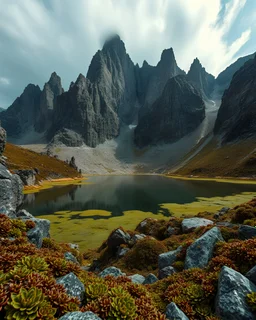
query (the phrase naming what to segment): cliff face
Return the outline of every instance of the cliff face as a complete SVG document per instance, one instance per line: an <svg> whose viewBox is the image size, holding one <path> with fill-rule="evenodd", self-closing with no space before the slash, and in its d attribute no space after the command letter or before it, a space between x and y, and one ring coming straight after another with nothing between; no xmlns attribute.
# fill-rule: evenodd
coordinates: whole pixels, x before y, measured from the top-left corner
<svg viewBox="0 0 256 320"><path fill-rule="evenodd" d="M201 123L205 116L205 106L200 93L192 84L188 82L186 76L179 75L168 80L168 81L159 99L158 98L152 106L152 110L144 115L139 121L139 123L135 130L135 142L137 146L142 147L153 144L162 143L168 143L176 141L194 130Z"/></svg>
<svg viewBox="0 0 256 320"><path fill-rule="evenodd" d="M185 72L178 67L176 61L172 47L162 52L161 58L159 62L156 67L150 66L145 60L142 67L140 68L136 65L137 85L138 97L142 107L139 114L140 118L146 112L148 108L151 108L152 104L159 98L162 93L165 86L168 80L173 77L180 74L185 74Z"/></svg>
<svg viewBox="0 0 256 320"><path fill-rule="evenodd" d="M61 78L54 72L47 83L45 83L43 90L40 96L39 109L37 112L37 116L35 124L35 130L38 132L44 132L51 124L52 118L52 114L55 104L56 106L57 97L63 93L64 91L61 84Z"/></svg>
<svg viewBox="0 0 256 320"><path fill-rule="evenodd" d="M240 138L250 137L256 133L256 124L255 120L256 114L256 56L255 58L246 62L242 68L237 71L234 75L229 88L224 93L221 106L219 110L214 130L214 134L222 135L223 142L231 141Z"/></svg>
<svg viewBox="0 0 256 320"><path fill-rule="evenodd" d="M229 66L223 71L220 73L216 79L216 83L219 87L221 92L223 93L229 86L231 82L233 75L248 61L254 58L255 54L251 54L244 57L239 58L239 59Z"/></svg>
<svg viewBox="0 0 256 320"><path fill-rule="evenodd" d="M37 112L40 99L41 91L39 87L32 84L29 84L25 89L20 97L17 98L14 102L7 110L0 113L0 118L2 125L6 130L8 132L8 136L14 137L18 137L22 135L29 128L34 125L34 122L37 116Z"/></svg>
<svg viewBox="0 0 256 320"><path fill-rule="evenodd" d="M206 72L205 68L203 68L197 57L193 62L187 75L188 80L201 92L203 97L208 98L210 98L214 88L215 80L214 76Z"/></svg>
<svg viewBox="0 0 256 320"><path fill-rule="evenodd" d="M137 101L136 86L135 69L133 64L125 49L124 44L117 35L105 43L103 49L97 52L93 58L88 71L87 78L80 74L76 82L70 86L69 91L61 95L58 100L57 105L54 111L53 124L48 134L53 137L61 128L66 128L74 131L80 134L88 146L94 147L98 144L117 136L119 132L120 123L130 124L134 119L138 106Z"/></svg>

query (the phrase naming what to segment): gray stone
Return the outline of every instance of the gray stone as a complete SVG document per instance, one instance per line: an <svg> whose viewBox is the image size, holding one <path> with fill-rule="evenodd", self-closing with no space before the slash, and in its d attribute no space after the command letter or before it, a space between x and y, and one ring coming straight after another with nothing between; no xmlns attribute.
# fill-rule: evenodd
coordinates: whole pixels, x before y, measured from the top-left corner
<svg viewBox="0 0 256 320"><path fill-rule="evenodd" d="M256 265L248 271L245 276L252 282L256 285Z"/></svg>
<svg viewBox="0 0 256 320"><path fill-rule="evenodd" d="M33 219L34 217L34 216L24 209L20 210L16 213L16 216L25 219L23 218L29 219Z"/></svg>
<svg viewBox="0 0 256 320"><path fill-rule="evenodd" d="M66 291L69 296L76 297L82 301L84 297L84 295L85 289L83 284L74 273L70 273L56 280L57 283L63 285Z"/></svg>
<svg viewBox="0 0 256 320"><path fill-rule="evenodd" d="M135 244L136 242L145 238L147 236L144 234L136 234L132 237L131 241L133 241L131 242Z"/></svg>
<svg viewBox="0 0 256 320"><path fill-rule="evenodd" d="M79 250L79 245L77 244L69 243L70 248L73 249Z"/></svg>
<svg viewBox="0 0 256 320"><path fill-rule="evenodd" d="M72 312L68 313L58 319L61 320L101 320L101 318L100 318L92 312L88 311L86 312L82 312L78 311L76 312Z"/></svg>
<svg viewBox="0 0 256 320"><path fill-rule="evenodd" d="M75 256L70 252L66 252L65 254L64 252L64 256L67 261L70 261L74 263L78 264L78 262Z"/></svg>
<svg viewBox="0 0 256 320"><path fill-rule="evenodd" d="M42 247L43 239L43 235L41 229L37 226L32 229L30 229L27 233L28 240L38 248L40 248Z"/></svg>
<svg viewBox="0 0 256 320"><path fill-rule="evenodd" d="M166 315L167 319L172 320L189 320L189 319L177 306L174 302L171 302L171 303L167 305L166 311Z"/></svg>
<svg viewBox="0 0 256 320"><path fill-rule="evenodd" d="M105 277L109 275L116 277L125 275L125 273L122 273L121 270L115 267L109 267L105 269L101 272L100 272L99 276L101 277Z"/></svg>
<svg viewBox="0 0 256 320"><path fill-rule="evenodd" d="M54 146L60 146L77 147L81 147L84 143L84 141L81 135L72 130L66 128L62 128L55 134L53 138L49 144L49 147Z"/></svg>
<svg viewBox="0 0 256 320"><path fill-rule="evenodd" d="M256 292L256 286L244 276L236 271L225 266L221 270L219 277L218 284L218 290L216 298L216 313L221 319L244 320L251 320L255 319L255 315L249 307L246 302L246 298L247 294L252 292Z"/></svg>
<svg viewBox="0 0 256 320"><path fill-rule="evenodd" d="M220 231L218 227L214 227L208 231L204 234L192 244L188 247L186 254L185 263L184 269L195 268L202 268L206 266L213 255L213 251L216 243L219 241L224 241Z"/></svg>
<svg viewBox="0 0 256 320"><path fill-rule="evenodd" d="M40 230L43 238L49 238L50 236L50 221L46 219L34 218L33 216L33 218L29 216L22 216L20 217L24 220L32 220Z"/></svg>
<svg viewBox="0 0 256 320"><path fill-rule="evenodd" d="M2 164L0 162L0 179L11 179L12 175L8 169Z"/></svg>
<svg viewBox="0 0 256 320"><path fill-rule="evenodd" d="M149 274L145 279L143 283L144 285L148 284L152 284L158 281L158 278L153 274Z"/></svg>
<svg viewBox="0 0 256 320"><path fill-rule="evenodd" d="M144 283L145 279L145 277L139 274L135 274L127 277L130 278L133 283L137 283L140 284Z"/></svg>
<svg viewBox="0 0 256 320"><path fill-rule="evenodd" d="M35 185L36 181L36 172L33 170L15 170L14 172L19 176L22 181L24 185L29 186Z"/></svg>
<svg viewBox="0 0 256 320"><path fill-rule="evenodd" d="M23 184L19 176L15 174L13 174L11 180L12 184L13 200L13 205L16 209L22 204L24 196L23 193Z"/></svg>
<svg viewBox="0 0 256 320"><path fill-rule="evenodd" d="M223 208L219 210L219 212L221 216L227 213L230 209L229 207L223 207Z"/></svg>
<svg viewBox="0 0 256 320"><path fill-rule="evenodd" d="M0 155L1 157L3 153L5 148L6 140L6 132L1 126L1 121L0 124Z"/></svg>
<svg viewBox="0 0 256 320"><path fill-rule="evenodd" d="M213 221L207 219L194 217L195 218L189 218L183 219L181 226L182 226L182 230L184 233L193 231L195 229L198 227L201 227L211 225L213 224Z"/></svg>
<svg viewBox="0 0 256 320"><path fill-rule="evenodd" d="M180 246L175 250L160 254L158 258L158 268L161 269L166 268L164 267L171 266L177 259L177 255L181 252L182 248L182 246Z"/></svg>
<svg viewBox="0 0 256 320"><path fill-rule="evenodd" d="M121 245L122 244L128 244L131 238L129 234L120 229L116 229L109 237L107 240L107 244L109 248L115 248Z"/></svg>
<svg viewBox="0 0 256 320"><path fill-rule="evenodd" d="M126 255L126 253L130 251L130 249L128 248L123 248L119 247L117 253L117 257L120 258L121 258Z"/></svg>
<svg viewBox="0 0 256 320"><path fill-rule="evenodd" d="M167 266L167 267L160 269L159 270L158 274L158 278L161 279L165 278L175 273L176 272L174 268L171 266Z"/></svg>
<svg viewBox="0 0 256 320"><path fill-rule="evenodd" d="M170 226L168 226L166 233L167 237L169 237L175 234L176 233L176 229Z"/></svg>
<svg viewBox="0 0 256 320"><path fill-rule="evenodd" d="M239 237L244 240L254 238L256 237L256 228L254 227L253 227L246 225L241 225L239 228Z"/></svg>

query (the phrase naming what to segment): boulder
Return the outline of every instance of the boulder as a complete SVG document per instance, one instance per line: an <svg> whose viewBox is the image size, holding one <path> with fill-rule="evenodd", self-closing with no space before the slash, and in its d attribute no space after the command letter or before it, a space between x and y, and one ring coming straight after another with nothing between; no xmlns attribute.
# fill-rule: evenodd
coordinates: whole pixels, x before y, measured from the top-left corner
<svg viewBox="0 0 256 320"><path fill-rule="evenodd" d="M168 237L169 237L175 234L176 233L176 229L170 226L169 225L166 231L167 238Z"/></svg>
<svg viewBox="0 0 256 320"><path fill-rule="evenodd" d="M136 234L131 238L131 242L134 244L138 241L143 239L147 236L144 234Z"/></svg>
<svg viewBox="0 0 256 320"><path fill-rule="evenodd" d="M4 165L0 163L0 179L11 179L12 175L8 169L7 171L7 169Z"/></svg>
<svg viewBox="0 0 256 320"><path fill-rule="evenodd" d="M117 253L117 257L120 258L121 258L126 255L126 253L130 251L130 249L129 248L125 248L119 247Z"/></svg>
<svg viewBox="0 0 256 320"><path fill-rule="evenodd" d="M58 319L61 320L101 320L101 318L100 318L92 312L88 311L86 312L82 312L78 311L76 312L72 312L68 313Z"/></svg>
<svg viewBox="0 0 256 320"><path fill-rule="evenodd" d="M16 216L24 219L33 219L34 217L34 216L24 209L20 210L16 213Z"/></svg>
<svg viewBox="0 0 256 320"><path fill-rule="evenodd" d="M115 248L121 245L122 244L127 244L131 239L130 235L122 230L120 229L116 229L115 231L111 233L111 234L107 240L107 244L109 248Z"/></svg>
<svg viewBox="0 0 256 320"><path fill-rule="evenodd" d="M171 303L167 305L166 311L166 315L167 319L172 320L189 320L189 319L177 306L174 302L171 302Z"/></svg>
<svg viewBox="0 0 256 320"><path fill-rule="evenodd" d="M0 125L0 157L3 153L5 148L6 140L6 131L1 127L1 123Z"/></svg>
<svg viewBox="0 0 256 320"><path fill-rule="evenodd" d="M159 269L158 278L161 279L165 278L175 273L176 272L174 268L172 266L168 266L162 269Z"/></svg>
<svg viewBox="0 0 256 320"><path fill-rule="evenodd" d="M145 277L139 274L135 274L127 277L130 278L133 283L137 283L140 284L144 283L145 279Z"/></svg>
<svg viewBox="0 0 256 320"><path fill-rule="evenodd" d="M78 262L75 256L70 252L66 252L64 255L65 259L68 261L70 261L74 263L78 264Z"/></svg>
<svg viewBox="0 0 256 320"><path fill-rule="evenodd" d="M246 225L241 225L239 228L239 237L244 240L254 238L256 237L256 228L254 227L253 227Z"/></svg>
<svg viewBox="0 0 256 320"><path fill-rule="evenodd" d="M42 247L43 239L43 235L41 229L37 226L32 229L30 229L27 233L27 235L28 241L35 245L37 248L41 248Z"/></svg>
<svg viewBox="0 0 256 320"><path fill-rule="evenodd" d="M159 279L153 274L149 274L145 279L143 283L144 285L148 284L152 284L158 281Z"/></svg>
<svg viewBox="0 0 256 320"><path fill-rule="evenodd" d="M101 277L105 277L109 275L113 276L114 277L123 276L123 275L125 276L126 274L121 272L121 270L115 267L109 267L105 269L98 275Z"/></svg>
<svg viewBox="0 0 256 320"><path fill-rule="evenodd" d="M247 272L245 276L252 282L256 285L256 264L254 267Z"/></svg>
<svg viewBox="0 0 256 320"><path fill-rule="evenodd" d="M218 227L214 227L208 231L204 234L192 244L188 247L186 254L185 263L184 269L195 268L202 268L206 266L213 255L213 251L216 243L219 241L224 241L220 231Z"/></svg>
<svg viewBox="0 0 256 320"><path fill-rule="evenodd" d="M255 319L255 315L249 307L246 301L247 294L252 292L256 292L256 286L248 279L238 272L228 267L224 266L221 271L219 276L218 285L218 290L215 303L216 309L216 313L221 319L244 320L251 320Z"/></svg>
<svg viewBox="0 0 256 320"><path fill-rule="evenodd" d="M213 223L213 221L207 219L194 217L195 218L189 218L183 219L181 226L182 228L182 232L187 233L185 232L190 232L197 228L197 227L201 227L214 224Z"/></svg>
<svg viewBox="0 0 256 320"><path fill-rule="evenodd" d="M182 246L180 246L175 250L160 254L158 258L158 268L161 269L166 268L164 267L171 266L177 259L177 255L181 252L182 248Z"/></svg>
<svg viewBox="0 0 256 320"><path fill-rule="evenodd" d="M71 272L71 273L57 279L56 282L59 284L63 285L68 295L74 297L78 298L81 302L83 300L84 296L85 289L83 284L75 274Z"/></svg>
<svg viewBox="0 0 256 320"><path fill-rule="evenodd" d="M29 215L27 216L22 216L20 217L24 220L32 220L40 230L42 234L42 238L49 238L50 236L50 221L46 219L43 219L31 217Z"/></svg>
<svg viewBox="0 0 256 320"><path fill-rule="evenodd" d="M19 176L22 181L24 185L29 186L35 185L36 181L36 172L33 170L15 170L14 172Z"/></svg>
<svg viewBox="0 0 256 320"><path fill-rule="evenodd" d="M22 204L24 196L23 193L23 184L20 178L17 174L13 174L11 180L12 184L13 200L13 205L16 209Z"/></svg>

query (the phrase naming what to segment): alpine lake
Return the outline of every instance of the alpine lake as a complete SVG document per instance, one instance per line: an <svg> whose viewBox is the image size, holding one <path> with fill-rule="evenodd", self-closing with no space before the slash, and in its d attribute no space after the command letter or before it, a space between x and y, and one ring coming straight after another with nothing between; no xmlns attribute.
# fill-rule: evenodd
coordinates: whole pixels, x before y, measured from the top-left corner
<svg viewBox="0 0 256 320"><path fill-rule="evenodd" d="M202 180L172 178L159 175L140 175L118 176L94 176L88 177L81 181L69 183L53 183L39 189L26 192L22 209L25 209L37 217L51 220L51 236L58 241L78 244L81 250L99 247L108 236L112 230L121 226L128 230L134 230L141 221L146 218L169 219L171 215L178 216L189 215L193 216L202 211L216 212L224 207L232 207L250 200L256 196L256 184L249 181Z"/></svg>

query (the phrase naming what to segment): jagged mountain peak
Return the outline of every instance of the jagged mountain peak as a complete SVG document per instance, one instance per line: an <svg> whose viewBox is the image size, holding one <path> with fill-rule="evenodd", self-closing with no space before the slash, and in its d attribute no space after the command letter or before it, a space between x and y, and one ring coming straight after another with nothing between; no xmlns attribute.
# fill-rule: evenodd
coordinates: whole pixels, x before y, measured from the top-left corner
<svg viewBox="0 0 256 320"><path fill-rule="evenodd" d="M29 83L31 84L28 84L25 88L23 92L23 94L32 92L40 90L41 91L40 87L37 85L33 84Z"/></svg>
<svg viewBox="0 0 256 320"><path fill-rule="evenodd" d="M162 66L161 65L168 67L171 65L175 64L176 66L176 61L174 53L173 48L168 48L170 49L164 49L162 52L160 60L158 64L158 66Z"/></svg>
<svg viewBox="0 0 256 320"><path fill-rule="evenodd" d="M126 50L125 47L124 43L121 39L119 35L116 34L108 38L105 42L103 46L102 52L103 51L107 51L115 49L122 50Z"/></svg>

